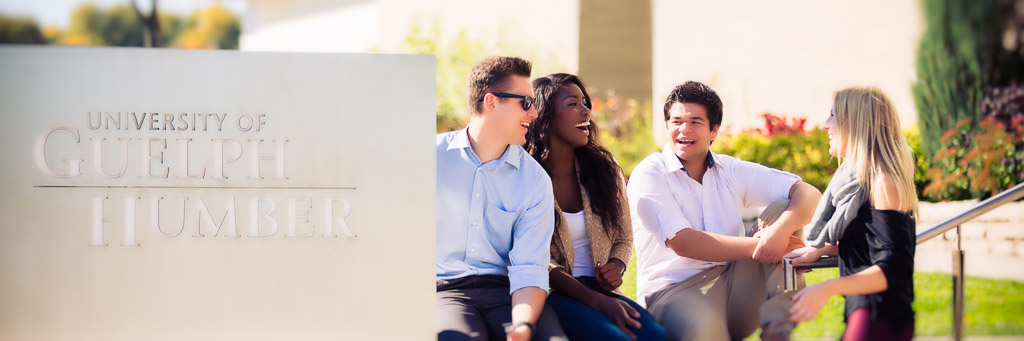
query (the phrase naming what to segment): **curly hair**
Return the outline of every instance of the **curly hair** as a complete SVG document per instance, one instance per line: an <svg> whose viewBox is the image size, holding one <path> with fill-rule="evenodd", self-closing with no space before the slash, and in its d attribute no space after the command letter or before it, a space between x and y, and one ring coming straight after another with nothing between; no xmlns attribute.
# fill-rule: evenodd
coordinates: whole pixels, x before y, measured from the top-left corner
<svg viewBox="0 0 1024 341"><path fill-rule="evenodd" d="M600 217L606 232L610 231L610 226L615 226L628 212L623 212L622 205L623 190L620 176L622 172L621 168L614 159L613 155L597 141L598 131L595 122L591 121L590 130L587 144L574 149L576 161L578 166L579 181L582 188L589 196L591 210ZM541 165L545 165L550 153L550 132L555 113L555 95L563 85L575 84L582 90L584 106L591 110L591 98L584 84L577 76L564 73L556 73L533 80L536 109L538 116L530 126L526 136L525 150L533 156ZM549 175L551 170L544 166Z"/></svg>
<svg viewBox="0 0 1024 341"><path fill-rule="evenodd" d="M721 100L717 93L705 84L694 81L688 81L683 84L676 86L668 96L664 105L664 117L667 122L669 118L669 110L672 105L677 102L684 103L693 103L702 105L706 109L709 122L709 128L713 130L716 127L721 125L723 114L723 105Z"/></svg>

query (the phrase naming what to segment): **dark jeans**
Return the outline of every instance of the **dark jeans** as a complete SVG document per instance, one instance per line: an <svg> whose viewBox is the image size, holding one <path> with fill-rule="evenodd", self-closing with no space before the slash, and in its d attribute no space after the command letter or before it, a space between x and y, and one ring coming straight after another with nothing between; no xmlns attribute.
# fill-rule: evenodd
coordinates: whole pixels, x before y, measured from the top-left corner
<svg viewBox="0 0 1024 341"><path fill-rule="evenodd" d="M511 298L508 278L504 276L488 275L479 275L450 280L438 280L436 293L437 315L436 325L438 340L506 340L506 335L503 325L511 322ZM554 312L546 304L535 326L532 340L566 340L565 335Z"/></svg>
<svg viewBox="0 0 1024 341"><path fill-rule="evenodd" d="M554 309L563 328L571 340L630 340L628 336L606 315L582 302L557 292L553 292L548 296L547 304ZM641 329L630 329L640 341L649 340L665 340L666 332L664 328L656 322L652 315L638 304L626 297L602 290L594 277L585 276L575 278L587 287L603 294L626 302L640 313Z"/></svg>

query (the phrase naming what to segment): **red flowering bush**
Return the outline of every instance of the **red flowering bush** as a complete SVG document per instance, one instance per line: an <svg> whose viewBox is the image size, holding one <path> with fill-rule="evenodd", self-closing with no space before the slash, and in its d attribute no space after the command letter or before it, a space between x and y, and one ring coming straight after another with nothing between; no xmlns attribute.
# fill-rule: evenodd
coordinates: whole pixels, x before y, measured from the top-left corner
<svg viewBox="0 0 1024 341"><path fill-rule="evenodd" d="M757 163L773 168L791 172L800 176L806 182L822 190L826 187L838 165L835 159L828 154L828 138L826 132L822 129L805 130L806 118L789 118L768 113L761 114L765 121L764 128L749 129L737 134L723 134L710 146L714 152L733 156L740 159Z"/></svg>
<svg viewBox="0 0 1024 341"><path fill-rule="evenodd" d="M925 198L936 200L960 200L972 198L984 199L1015 185L1024 178L1024 113L1011 116L1008 125L992 115L983 120L976 131L970 131L971 119L967 118L958 121L955 127L944 134L941 140L941 147L936 153L927 177L932 181L924 190Z"/></svg>

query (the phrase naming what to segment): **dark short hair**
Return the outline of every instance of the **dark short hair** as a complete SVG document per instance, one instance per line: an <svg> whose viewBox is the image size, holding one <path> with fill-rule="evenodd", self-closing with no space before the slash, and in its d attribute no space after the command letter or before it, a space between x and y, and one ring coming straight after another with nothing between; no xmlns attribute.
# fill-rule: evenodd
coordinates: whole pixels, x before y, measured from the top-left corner
<svg viewBox="0 0 1024 341"><path fill-rule="evenodd" d="M721 99L714 90L702 83L694 81L688 81L680 85L676 86L668 96L664 105L664 117L667 122L669 118L669 109L675 102L701 104L707 112L708 119L710 122L709 128L713 130L716 127L721 125L723 114L723 107Z"/></svg>
<svg viewBox="0 0 1024 341"><path fill-rule="evenodd" d="M467 89L467 99L471 115L481 113L481 105L480 101L488 92L501 92L507 90L507 81L510 76L515 75L530 78L532 66L529 61L518 57L511 57L491 56L485 58L476 64L468 76Z"/></svg>

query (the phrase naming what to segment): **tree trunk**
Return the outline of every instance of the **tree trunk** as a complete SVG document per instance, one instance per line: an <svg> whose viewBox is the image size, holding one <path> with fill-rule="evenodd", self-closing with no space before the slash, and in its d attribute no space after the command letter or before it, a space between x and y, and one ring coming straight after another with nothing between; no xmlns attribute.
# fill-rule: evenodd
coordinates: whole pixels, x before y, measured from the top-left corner
<svg viewBox="0 0 1024 341"><path fill-rule="evenodd" d="M151 10L148 16L142 14L137 5L135 0L130 0L133 8L138 16L144 29L144 47L161 47L160 34L160 28L157 7L158 0L152 0L152 5Z"/></svg>

